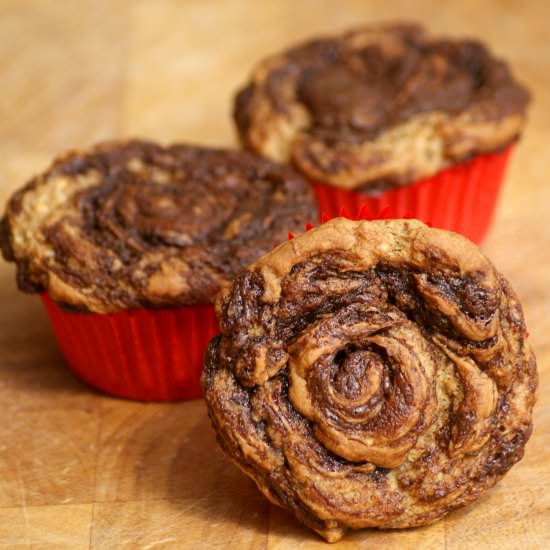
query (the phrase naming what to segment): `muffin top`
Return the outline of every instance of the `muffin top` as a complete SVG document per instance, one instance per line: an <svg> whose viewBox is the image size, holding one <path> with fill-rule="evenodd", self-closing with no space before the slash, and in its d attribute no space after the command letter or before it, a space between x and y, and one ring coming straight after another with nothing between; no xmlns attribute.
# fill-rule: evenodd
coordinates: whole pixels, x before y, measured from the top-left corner
<svg viewBox="0 0 550 550"><path fill-rule="evenodd" d="M536 361L529 345L521 307L512 288L476 246L458 234L430 228L415 220L356 222L338 218L282 244L252 264L219 294L216 305L222 333L210 343L203 373L203 389L210 417L224 451L247 473L270 500L285 507L331 542L339 539L347 528L379 527L398 528L429 524L452 510L477 499L521 459L532 428L531 421L537 383Z"/></svg>
<svg viewBox="0 0 550 550"><path fill-rule="evenodd" d="M184 145L163 146L138 140L100 144L88 150L69 152L57 158L46 172L34 178L10 199L0 226L0 243L4 257L17 263L17 278L20 289L29 292L47 292L58 303L83 311L105 313L140 307L160 307L211 303L220 286L258 257L286 238L289 231L302 229L304 223L316 217L314 199L307 183L290 169L246 153Z"/></svg>
<svg viewBox="0 0 550 550"><path fill-rule="evenodd" d="M529 92L514 80L506 64L492 56L485 46L477 41L433 38L421 27L412 23L361 27L336 37L315 39L268 58L256 66L249 84L236 96L234 116L242 142L248 148L262 155L282 162L293 161L309 178L340 187L374 189L383 186L404 185L478 153L494 151L508 144L518 136L524 124Z"/></svg>

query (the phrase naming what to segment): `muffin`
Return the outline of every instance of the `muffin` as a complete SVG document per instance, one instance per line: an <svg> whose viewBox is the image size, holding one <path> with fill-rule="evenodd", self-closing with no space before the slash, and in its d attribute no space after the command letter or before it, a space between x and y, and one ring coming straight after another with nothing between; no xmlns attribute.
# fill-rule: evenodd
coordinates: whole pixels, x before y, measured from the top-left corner
<svg viewBox="0 0 550 550"><path fill-rule="evenodd" d="M284 243L254 263L219 294L216 305L222 333L209 344L202 381L210 418L224 452L247 474L270 501L289 510L300 520L330 542L338 541L348 528L405 528L430 524L451 511L477 500L521 459L532 430L532 413L537 383L536 360L529 346L521 306L512 288L474 244L458 234L431 228L415 220L354 221L338 218Z"/></svg>
<svg viewBox="0 0 550 550"><path fill-rule="evenodd" d="M212 302L221 285L229 281L247 265L285 239L289 230L302 228L304 222L317 216L313 194L304 180L292 170L246 153L184 145L163 146L138 140L100 144L88 150L69 152L57 158L46 172L34 178L11 197L0 225L0 243L5 260L16 262L18 287L23 291L41 294L68 365L86 382L112 395L145 400L165 400L200 396L199 381L205 346L218 329Z"/></svg>
<svg viewBox="0 0 550 550"><path fill-rule="evenodd" d="M336 216L344 206L354 215L364 204L375 214L390 206L398 218L408 213L435 226L460 232L478 243L489 227L510 152L524 125L529 94L512 76L507 65L492 55L482 43L475 41L431 37L421 26L412 24L387 24L361 27L338 36L314 39L266 59L257 66L248 85L238 93L235 102L234 117L243 146L257 153L280 162L292 162L312 183L322 212Z"/></svg>

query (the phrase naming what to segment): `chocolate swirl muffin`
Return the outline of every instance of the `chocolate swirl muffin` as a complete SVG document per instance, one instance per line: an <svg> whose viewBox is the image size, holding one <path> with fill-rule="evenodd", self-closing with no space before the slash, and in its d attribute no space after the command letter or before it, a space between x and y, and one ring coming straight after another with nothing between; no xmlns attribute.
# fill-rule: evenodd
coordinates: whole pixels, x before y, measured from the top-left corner
<svg viewBox="0 0 550 550"><path fill-rule="evenodd" d="M285 243L250 266L218 297L217 310L223 332L210 343L202 382L211 420L225 453L251 478L271 501L292 511L297 518L331 542L340 539L347 528L403 528L430 524L452 510L476 500L521 459L532 429L531 418L537 383L536 362L528 344L521 306L509 284L473 244L457 234L429 228L416 220L355 222L339 218Z"/></svg>
<svg viewBox="0 0 550 550"><path fill-rule="evenodd" d="M368 189L407 184L474 155L499 149L516 139L524 125L528 94L514 79L505 63L493 57L482 43L476 41L434 38L417 25L409 23L361 27L336 37L315 39L268 58L257 66L249 83L236 97L234 116L242 142L248 148L267 157L284 162L291 160L311 179L347 189L358 188Z"/></svg>
<svg viewBox="0 0 550 550"><path fill-rule="evenodd" d="M288 231L303 228L303 223L316 217L313 197L306 183L291 170L246 153L181 145L166 147L143 141L103 143L86 151L70 152L58 158L46 172L36 177L12 197L0 225L0 243L5 259L16 262L19 287L28 292L47 292L55 301L83 311L106 313L133 308L189 305L211 302L219 288L252 261L286 238Z"/></svg>

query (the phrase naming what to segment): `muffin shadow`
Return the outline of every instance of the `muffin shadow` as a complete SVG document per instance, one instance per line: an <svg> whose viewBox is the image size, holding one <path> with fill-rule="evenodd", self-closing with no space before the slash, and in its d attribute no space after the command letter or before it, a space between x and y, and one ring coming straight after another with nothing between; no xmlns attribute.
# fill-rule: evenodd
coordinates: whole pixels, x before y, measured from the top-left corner
<svg viewBox="0 0 550 550"><path fill-rule="evenodd" d="M268 520L269 503L259 492L253 482L224 457L215 440L206 411L185 439L192 444L186 442L178 448L170 467L170 476L173 481L168 488L168 496L177 503L181 502L186 509L186 513L191 513L200 521L238 525L241 528L266 532Z"/></svg>
<svg viewBox="0 0 550 550"><path fill-rule="evenodd" d="M246 476L224 457L217 444L202 400L188 401L177 403L134 403L112 399L104 402L101 450L98 468L98 489L96 497L97 501L140 501L160 503L190 529L190 534L200 532L213 544L221 544L231 530L238 539L262 536L267 532L269 503Z"/></svg>

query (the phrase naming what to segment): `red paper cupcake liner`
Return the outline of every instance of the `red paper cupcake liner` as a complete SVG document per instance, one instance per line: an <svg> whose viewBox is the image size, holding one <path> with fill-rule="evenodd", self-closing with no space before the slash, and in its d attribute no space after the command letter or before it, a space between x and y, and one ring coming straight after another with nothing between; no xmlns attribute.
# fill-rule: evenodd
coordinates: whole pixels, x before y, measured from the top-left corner
<svg viewBox="0 0 550 550"><path fill-rule="evenodd" d="M197 398L201 396L200 383L204 354L209 340L219 332L213 304L151 310L143 309L124 311L106 315L67 312L62 309L45 293L41 297L53 327L54 332L67 364L84 382L110 395L144 401L165 401Z"/></svg>
<svg viewBox="0 0 550 550"><path fill-rule="evenodd" d="M418 219L429 221L435 227L449 230L460 233L476 243L480 243L486 234L490 226L507 165L513 146L511 145L501 151L477 156L468 161L444 170L431 177L423 179L409 185L384 192L377 196L346 190L313 181L312 185L316 194L320 212L336 218L344 207L354 216L364 205L373 213L381 212L389 207L397 219L409 214Z"/></svg>
<svg viewBox="0 0 550 550"><path fill-rule="evenodd" d="M396 216L391 207L387 207L377 214L373 214L367 206L363 205L355 215L352 215L346 207L342 207L337 215L332 215L322 212L319 226L337 217L342 217L354 221L374 221L396 219L413 219L412 213L408 212L401 216ZM304 225L305 233L316 227L313 223L308 223ZM293 232L289 231L287 236L287 240L292 240L297 237ZM419 220L431 227L432 225L429 221Z"/></svg>

